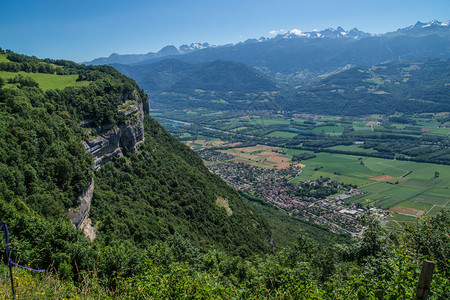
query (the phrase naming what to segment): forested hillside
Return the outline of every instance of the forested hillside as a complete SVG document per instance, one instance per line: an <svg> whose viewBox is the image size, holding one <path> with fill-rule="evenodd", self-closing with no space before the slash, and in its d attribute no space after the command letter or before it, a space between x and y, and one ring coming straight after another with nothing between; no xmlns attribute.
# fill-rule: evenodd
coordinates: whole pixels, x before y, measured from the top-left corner
<svg viewBox="0 0 450 300"><path fill-rule="evenodd" d="M370 67L356 67L328 77L317 83L301 88L291 97L285 97L286 102L281 102L282 106L293 111L298 111L299 107L306 112L337 115L386 114L391 114L398 112L409 114L429 112L444 112L450 110L450 106L447 96L450 90L448 83L450 76L450 65L448 59L435 59L433 60L419 60L394 63L387 63Z"/></svg>
<svg viewBox="0 0 450 300"><path fill-rule="evenodd" d="M152 107L162 107L170 109L174 108L213 107L219 109L245 108L260 92L268 92L272 93L280 90L280 86L271 78L256 70L246 65L236 62L220 60L198 64L193 64L174 59L168 59L149 64L133 66L114 64L113 66L126 75L135 79L139 84L152 98Z"/></svg>
<svg viewBox="0 0 450 300"><path fill-rule="evenodd" d="M49 60L2 52L0 56L0 96L2 128L0 134L0 215L12 230L13 253L19 261L43 268L61 269L70 274L77 268L87 269L95 257L93 253L116 253L116 248L126 246L126 252L142 258L145 248L156 241L165 240L176 233L202 248L215 247L244 256L270 249L270 230L264 220L245 206L240 195L208 171L195 153L180 143L147 115L144 120L145 141L135 153L130 149L123 148L124 155L94 172L92 156L86 153L81 140L90 141L106 129L126 123L130 117L125 108L132 94L141 102L149 101L135 82L107 66L88 67L65 61ZM78 197L90 182L92 177L96 180L90 216L97 230L97 238L92 245L69 223L68 210L78 207ZM58 89L41 90L40 84L54 83L64 78ZM140 263L118 264L117 269L134 268ZM131 260L127 255L118 259Z"/></svg>

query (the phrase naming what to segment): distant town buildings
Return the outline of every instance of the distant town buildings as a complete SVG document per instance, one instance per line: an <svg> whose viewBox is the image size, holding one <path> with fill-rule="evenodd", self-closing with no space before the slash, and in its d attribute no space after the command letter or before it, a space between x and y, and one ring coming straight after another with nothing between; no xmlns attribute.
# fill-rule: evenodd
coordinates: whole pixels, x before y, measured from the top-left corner
<svg viewBox="0 0 450 300"><path fill-rule="evenodd" d="M344 184L325 178L314 180L304 180L294 184L293 179L301 172L301 168L293 166L280 170L259 167L252 165L234 161L231 155L209 149L198 151L204 160L215 163L208 165L209 170L218 175L229 184L235 188L267 201L295 217L327 227L330 231L358 236L362 233L363 227L360 216L364 215L370 218L382 219L388 214L384 211L379 209L369 209L346 200L364 194L365 192Z"/></svg>

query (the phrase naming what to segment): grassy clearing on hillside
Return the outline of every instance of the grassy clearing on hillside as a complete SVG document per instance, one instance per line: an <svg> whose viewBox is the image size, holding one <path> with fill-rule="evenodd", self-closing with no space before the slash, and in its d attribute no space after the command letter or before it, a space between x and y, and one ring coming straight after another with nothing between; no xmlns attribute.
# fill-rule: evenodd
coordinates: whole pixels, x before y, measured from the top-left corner
<svg viewBox="0 0 450 300"><path fill-rule="evenodd" d="M12 72L0 71L0 77L7 79L13 78L19 74L25 77L30 77L38 83L39 87L45 91L51 89L63 89L70 86L86 86L90 83L87 81L83 81L77 82L78 75L61 75L41 73Z"/></svg>
<svg viewBox="0 0 450 300"><path fill-rule="evenodd" d="M6 58L6 54L0 54L0 62L8 62L10 61Z"/></svg>

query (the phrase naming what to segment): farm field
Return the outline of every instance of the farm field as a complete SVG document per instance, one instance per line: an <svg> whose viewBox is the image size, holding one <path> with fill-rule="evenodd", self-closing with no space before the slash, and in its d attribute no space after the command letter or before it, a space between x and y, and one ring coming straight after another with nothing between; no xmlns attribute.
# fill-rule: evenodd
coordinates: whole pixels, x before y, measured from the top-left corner
<svg viewBox="0 0 450 300"><path fill-rule="evenodd" d="M439 129L434 129L430 131L430 134L441 135L447 136L450 135L450 128L437 128Z"/></svg>
<svg viewBox="0 0 450 300"><path fill-rule="evenodd" d="M275 131L267 135L269 137L276 137L287 138L291 138L297 135L297 133L282 131Z"/></svg>
<svg viewBox="0 0 450 300"><path fill-rule="evenodd" d="M358 189L366 191L365 195L349 200L367 205L371 205L385 209L398 208L397 213L416 216L426 213L434 214L443 209L450 209L450 191L449 187L450 177L450 166L414 162L391 160L369 157L361 158L357 156L325 153L316 153L316 157L302 162L305 166L297 177L297 180L312 178L327 177L335 179L336 181L354 184L358 185ZM290 155L306 152L299 150L287 150ZM409 212L403 212L402 208L416 209L415 214L411 214L412 210L404 209ZM377 182L377 178L387 178ZM434 178L437 171L440 177Z"/></svg>
<svg viewBox="0 0 450 300"><path fill-rule="evenodd" d="M163 117L162 123L172 120L178 120L182 126L174 126L169 122L165 124L167 129L194 149L219 147L218 151L233 155L234 161L261 167L276 169L283 169L293 165L301 166L301 172L290 182L295 183L310 179L314 180L322 177L331 178L336 181L354 185L366 193L344 200L391 211L391 219L385 221L385 225L394 228L400 228L404 222L412 222L416 217L427 213L433 215L444 209L450 209L450 166L446 163L450 155L445 139L450 130L446 124L449 114L435 115L411 116L408 124L390 122L391 116L374 115L361 118L355 118L301 114L285 116L282 112L253 115L247 111L243 112L199 110L169 112L157 111L155 117ZM444 162L440 164L400 160L418 158L423 161L429 158L441 157ZM316 157L296 162L292 161L293 156L301 153L308 153ZM254 150L245 146L251 146L263 144L276 148ZM440 141L432 146L428 146L430 141ZM242 146L231 146L238 141ZM396 161L388 157L400 157Z"/></svg>
<svg viewBox="0 0 450 300"><path fill-rule="evenodd" d="M367 149L361 147L357 145L338 145L340 146L336 146L330 147L330 149L343 151L360 152L369 153L373 153L377 152L377 151L371 148Z"/></svg>
<svg viewBox="0 0 450 300"><path fill-rule="evenodd" d="M316 127L313 131L317 132L321 132L325 133L329 135L342 135L343 131L344 131L343 127L337 126L318 126L320 127Z"/></svg>

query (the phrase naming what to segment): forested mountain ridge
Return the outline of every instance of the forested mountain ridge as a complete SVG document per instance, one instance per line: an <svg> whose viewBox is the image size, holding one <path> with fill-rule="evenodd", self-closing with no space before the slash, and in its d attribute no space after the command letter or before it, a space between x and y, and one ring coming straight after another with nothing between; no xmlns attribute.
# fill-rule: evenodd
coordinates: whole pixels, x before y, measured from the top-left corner
<svg viewBox="0 0 450 300"><path fill-rule="evenodd" d="M137 66L113 65L121 72L136 79L143 88L148 89L155 108L181 108L190 109L197 108L243 110L253 105L262 105L261 92L282 110L299 113L303 112L334 115L389 114L397 112L410 114L421 112L444 112L450 110L446 95L448 94L450 73L449 59L433 59L407 60L400 62L390 62L376 65L351 67L336 74L332 74L314 82L294 89L276 83L258 72L238 63L220 61L204 64L190 64L175 59L165 60L148 65Z"/></svg>
<svg viewBox="0 0 450 300"><path fill-rule="evenodd" d="M220 60L198 64L189 64L173 58L146 65L133 66L114 64L113 66L122 73L135 79L151 98L153 107L183 107L187 108L198 107L207 107L225 108L245 106L262 92L276 93L284 88L271 78L260 72L246 65L236 62Z"/></svg>
<svg viewBox="0 0 450 300"><path fill-rule="evenodd" d="M341 115L382 114L391 114L399 112L408 114L430 112L434 113L450 111L450 104L447 96L450 91L449 81L450 77L450 64L448 59L423 59L388 63L366 67L356 67L328 77L320 81L298 89L292 96L283 98L284 102L278 103L286 109L295 111L299 107L306 112L322 114Z"/></svg>
<svg viewBox="0 0 450 300"><path fill-rule="evenodd" d="M240 195L216 176L210 173L196 154L173 137L147 114L141 119L137 117L148 99L135 82L108 66L85 66L66 61L44 60L3 51L0 55L0 115L2 122L0 137L0 213L2 221L10 225L12 240L15 245L13 252L21 262L33 262L35 267L45 268L50 267L72 274L76 268L87 269L95 257L94 252L114 253L121 249L129 253L105 264L104 276L109 276L109 272L127 269L129 273L139 266L137 258L145 256L145 248L157 241L163 241L176 234L203 248L213 247L244 256L270 249L271 232L263 218L245 206ZM70 225L67 211L78 206L77 198L94 177L95 182L90 215L93 226L99 229L93 245ZM50 81L57 85L57 89L42 90L39 86ZM108 158L98 163L99 170L94 172L96 154ZM137 138L133 140L125 129L135 130ZM139 137L140 127L144 128L145 138Z"/></svg>

